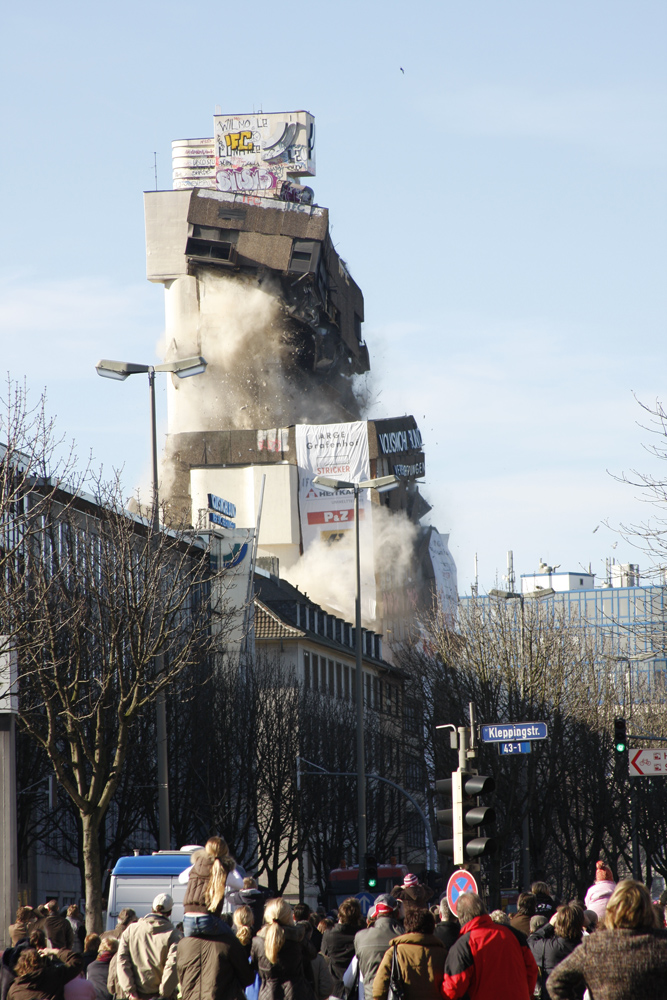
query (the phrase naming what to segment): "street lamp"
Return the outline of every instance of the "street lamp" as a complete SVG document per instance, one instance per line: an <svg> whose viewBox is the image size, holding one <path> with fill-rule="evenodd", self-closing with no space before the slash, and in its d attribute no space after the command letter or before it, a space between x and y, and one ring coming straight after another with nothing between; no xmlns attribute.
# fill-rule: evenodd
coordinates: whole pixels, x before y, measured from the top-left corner
<svg viewBox="0 0 667 1000"><path fill-rule="evenodd" d="M103 377L123 381L133 374L148 374L151 414L152 499L152 510L151 525L154 532L159 532L159 512L155 377L155 372L165 372L174 374L181 379L204 373L208 362L202 357L196 356L156 365L146 365L102 359L96 365L97 374ZM157 741L159 842L159 850L170 850L170 831L166 702L166 695L163 689L156 697L156 719ZM155 672L157 676L163 671L162 654L155 656Z"/></svg>
<svg viewBox="0 0 667 1000"><path fill-rule="evenodd" d="M359 892L365 889L365 859L367 851L366 795L365 780L364 719L361 630L361 583L360 560L359 494L362 489L375 489L379 494L396 488L400 483L396 476L390 475L384 477L353 483L325 476L314 476L313 483L326 491L335 492L342 490L354 490L354 510L356 553L356 587L355 620L357 728L357 771L358 793L358 847L359 869Z"/></svg>

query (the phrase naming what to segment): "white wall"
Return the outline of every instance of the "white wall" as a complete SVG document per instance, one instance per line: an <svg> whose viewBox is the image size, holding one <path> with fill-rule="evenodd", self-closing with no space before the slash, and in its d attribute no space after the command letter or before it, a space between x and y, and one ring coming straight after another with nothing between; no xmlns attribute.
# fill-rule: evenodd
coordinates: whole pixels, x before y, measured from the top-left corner
<svg viewBox="0 0 667 1000"><path fill-rule="evenodd" d="M236 505L236 525L240 528L255 527L263 476L266 476L259 540L260 554L271 554L279 557L282 565L288 565L297 559L299 554L300 536L297 495L298 473L296 466L286 463L268 465L224 468L206 467L192 468L190 474L190 486L192 501L192 524L204 526L200 519L202 512L207 522L208 493L212 493Z"/></svg>

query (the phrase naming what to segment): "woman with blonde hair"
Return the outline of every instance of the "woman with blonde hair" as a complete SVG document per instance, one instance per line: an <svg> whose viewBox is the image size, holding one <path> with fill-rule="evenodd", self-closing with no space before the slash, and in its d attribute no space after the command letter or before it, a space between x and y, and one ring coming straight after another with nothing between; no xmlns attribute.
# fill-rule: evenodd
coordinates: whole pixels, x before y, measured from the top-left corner
<svg viewBox="0 0 667 1000"><path fill-rule="evenodd" d="M548 989L551 1000L564 1000L581 995L586 986L595 1000L664 1000L667 996L667 932L658 928L649 893L643 884L629 879L618 883L607 905L604 923L605 929L584 938L574 951L555 968L548 979Z"/></svg>
<svg viewBox="0 0 667 1000"><path fill-rule="evenodd" d="M236 936L239 941L247 950L250 955L250 947L253 936L254 917L252 908L247 905L242 905L235 910L233 914L233 929Z"/></svg>
<svg viewBox="0 0 667 1000"><path fill-rule="evenodd" d="M183 930L185 936L205 936L231 933L231 928L221 917L226 889L231 888L236 889L243 886L243 879L235 870L236 862L230 854L226 841L222 837L214 836L209 838L203 850L196 851L192 856L192 866L189 870L187 885L183 901L184 911Z"/></svg>
<svg viewBox="0 0 667 1000"><path fill-rule="evenodd" d="M314 992L311 985L312 975L303 925L295 925L291 906L284 898L278 898L267 901L264 914L264 925L252 940L251 959L260 976L261 983L258 1000L315 1000Z"/></svg>

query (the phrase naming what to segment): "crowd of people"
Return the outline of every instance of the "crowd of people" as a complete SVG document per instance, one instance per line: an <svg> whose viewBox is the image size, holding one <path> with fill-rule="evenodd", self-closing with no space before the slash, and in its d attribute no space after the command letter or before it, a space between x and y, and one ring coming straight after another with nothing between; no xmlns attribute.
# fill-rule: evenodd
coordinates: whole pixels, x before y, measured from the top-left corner
<svg viewBox="0 0 667 1000"><path fill-rule="evenodd" d="M0 1000L360 1000L532 1000L667 1000L667 934L663 905L654 904L643 884L629 879L616 884L608 867L600 861L586 898L557 905L545 883L539 881L519 897L516 914L498 910L489 913L479 894L465 893L458 897L454 916L444 897L432 905L432 892L410 874L388 894L379 895L365 919L358 898L347 898L330 914L312 912L306 904L290 905L285 898L266 899L254 880L241 877L223 839L214 837L195 856L185 875L184 920L175 926L171 919L174 899L166 892L155 896L151 912L140 918L131 909L121 911L116 929L86 936L82 916L75 906L61 913L54 899L41 908L19 907L0 965Z"/></svg>

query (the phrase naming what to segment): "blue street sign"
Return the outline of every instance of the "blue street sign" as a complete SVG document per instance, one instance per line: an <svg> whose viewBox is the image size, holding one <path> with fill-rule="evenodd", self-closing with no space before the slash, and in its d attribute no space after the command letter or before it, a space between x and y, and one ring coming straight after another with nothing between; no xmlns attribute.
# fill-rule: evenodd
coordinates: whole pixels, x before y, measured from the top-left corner
<svg viewBox="0 0 667 1000"><path fill-rule="evenodd" d="M547 724L542 722L531 722L527 723L512 723L481 726L481 737L483 742L496 742L501 743L547 739Z"/></svg>
<svg viewBox="0 0 667 1000"><path fill-rule="evenodd" d="M365 892L356 893L356 897L359 901L361 906L362 913L365 917L368 913L368 912L375 902L375 897L372 893Z"/></svg>
<svg viewBox="0 0 667 1000"><path fill-rule="evenodd" d="M531 752L531 742L511 742L509 743L498 743L500 755L526 754Z"/></svg>

